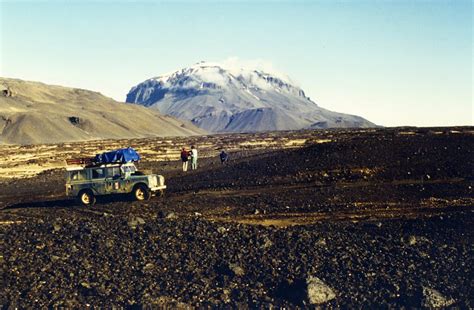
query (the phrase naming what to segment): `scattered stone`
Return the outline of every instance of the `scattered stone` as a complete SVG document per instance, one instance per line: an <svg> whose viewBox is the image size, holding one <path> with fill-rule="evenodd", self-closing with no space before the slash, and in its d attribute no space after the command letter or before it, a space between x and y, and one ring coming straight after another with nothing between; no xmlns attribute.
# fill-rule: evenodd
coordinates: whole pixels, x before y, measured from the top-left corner
<svg viewBox="0 0 474 310"><path fill-rule="evenodd" d="M143 270L146 271L152 270L155 266L153 263L148 263L144 266Z"/></svg>
<svg viewBox="0 0 474 310"><path fill-rule="evenodd" d="M224 227L221 226L217 228L217 231L221 234L223 234L228 230Z"/></svg>
<svg viewBox="0 0 474 310"><path fill-rule="evenodd" d="M134 217L128 221L128 223L129 227L133 229L137 228L137 226L142 225L146 223L144 219L140 217Z"/></svg>
<svg viewBox="0 0 474 310"><path fill-rule="evenodd" d="M427 287L423 287L423 297L424 295L423 304L421 304L425 307L432 308L437 308L448 307L455 303L455 300L451 298L448 298L444 296L438 291L432 288Z"/></svg>
<svg viewBox="0 0 474 310"><path fill-rule="evenodd" d="M231 298L231 291L228 289L223 289L221 296L221 298L225 303L229 303L231 301L230 296Z"/></svg>
<svg viewBox="0 0 474 310"><path fill-rule="evenodd" d="M51 261L55 262L56 261L60 260L61 258L59 256L53 255L51 257Z"/></svg>
<svg viewBox="0 0 474 310"><path fill-rule="evenodd" d="M45 248L45 244L41 243L37 245L36 244L36 249L41 250Z"/></svg>
<svg viewBox="0 0 474 310"><path fill-rule="evenodd" d="M408 244L411 246L415 245L417 242L417 238L415 236L411 235L412 236L409 236L408 240Z"/></svg>
<svg viewBox="0 0 474 310"><path fill-rule="evenodd" d="M273 242L267 237L265 237L264 244L263 243L263 248L267 249L273 246Z"/></svg>
<svg viewBox="0 0 474 310"><path fill-rule="evenodd" d="M336 295L333 289L328 286L320 279L313 276L307 277L307 283L308 299L311 304L316 304L316 305L325 303L335 298Z"/></svg>
<svg viewBox="0 0 474 310"><path fill-rule="evenodd" d="M173 212L171 212L166 215L166 219L176 219L177 217L177 215Z"/></svg>
<svg viewBox="0 0 474 310"><path fill-rule="evenodd" d="M325 238L321 238L317 240L316 245L321 246L327 246L327 243Z"/></svg>
<svg viewBox="0 0 474 310"><path fill-rule="evenodd" d="M237 264L229 264L229 266L233 273L237 276L241 276L245 275L245 272L243 268Z"/></svg>
<svg viewBox="0 0 474 310"><path fill-rule="evenodd" d="M135 229L138 225L138 221L137 223L136 219L132 219L128 221L128 226L133 229Z"/></svg>
<svg viewBox="0 0 474 310"><path fill-rule="evenodd" d="M87 282L81 282L81 286L87 289L91 289L91 285Z"/></svg>

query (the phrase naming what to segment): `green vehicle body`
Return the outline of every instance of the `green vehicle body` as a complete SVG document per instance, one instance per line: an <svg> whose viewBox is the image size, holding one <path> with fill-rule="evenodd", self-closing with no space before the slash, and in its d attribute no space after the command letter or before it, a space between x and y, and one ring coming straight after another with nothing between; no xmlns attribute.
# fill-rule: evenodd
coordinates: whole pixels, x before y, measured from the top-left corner
<svg viewBox="0 0 474 310"><path fill-rule="evenodd" d="M153 174L145 175L137 170L133 163L126 164L109 164L92 167L75 167L67 168L66 177L66 195L69 197L77 197L80 202L85 205L94 205L96 196L119 194L132 194L138 200L147 200L153 195L158 194L163 195L166 188L164 176Z"/></svg>

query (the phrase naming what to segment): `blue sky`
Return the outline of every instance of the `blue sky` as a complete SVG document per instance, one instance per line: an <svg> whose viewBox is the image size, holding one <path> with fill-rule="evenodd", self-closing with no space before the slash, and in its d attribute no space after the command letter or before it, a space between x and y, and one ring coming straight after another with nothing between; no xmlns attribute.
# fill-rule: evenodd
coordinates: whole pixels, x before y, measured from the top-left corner
<svg viewBox="0 0 474 310"><path fill-rule="evenodd" d="M148 78L182 68L202 60L219 61L234 57L247 61L261 61L290 76L318 104L331 110L360 115L380 125L389 126L411 125L420 126L474 125L472 70L472 1L213 1L30 1L0 1L0 76L11 77L95 90L122 101L131 87Z"/></svg>

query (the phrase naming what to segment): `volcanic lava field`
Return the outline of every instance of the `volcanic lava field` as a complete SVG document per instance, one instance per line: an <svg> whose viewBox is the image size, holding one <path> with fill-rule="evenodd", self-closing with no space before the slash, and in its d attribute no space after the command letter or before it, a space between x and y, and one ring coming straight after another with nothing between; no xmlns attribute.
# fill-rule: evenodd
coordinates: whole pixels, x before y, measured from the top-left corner
<svg viewBox="0 0 474 310"><path fill-rule="evenodd" d="M165 140L150 139L19 147L5 146L1 155L9 157L0 166L5 175L0 180L0 305L4 308L76 307L99 306L190 308L195 307L246 308L278 307L295 308L318 307L447 307L474 308L473 276L474 131L472 127L454 128L403 128L356 130L310 131L181 138ZM164 175L168 186L166 197L154 197L149 201L137 202L123 196L99 198L95 207L85 208L64 197L64 159L90 153L103 148L130 145L142 151L141 169ZM195 144L201 152L198 171L181 172L177 155L180 147ZM221 165L216 156L222 147L229 151L231 159L227 165Z"/></svg>

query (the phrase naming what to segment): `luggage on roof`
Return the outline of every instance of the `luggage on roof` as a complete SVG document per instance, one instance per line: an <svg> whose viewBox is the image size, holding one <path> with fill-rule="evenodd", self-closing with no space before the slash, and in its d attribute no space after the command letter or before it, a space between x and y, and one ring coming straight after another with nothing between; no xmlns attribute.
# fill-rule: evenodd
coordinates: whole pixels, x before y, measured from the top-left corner
<svg viewBox="0 0 474 310"><path fill-rule="evenodd" d="M140 160L140 156L133 148L129 147L129 148L120 149L108 152L101 153L96 155L93 161L98 164L117 163L122 163L135 162Z"/></svg>

